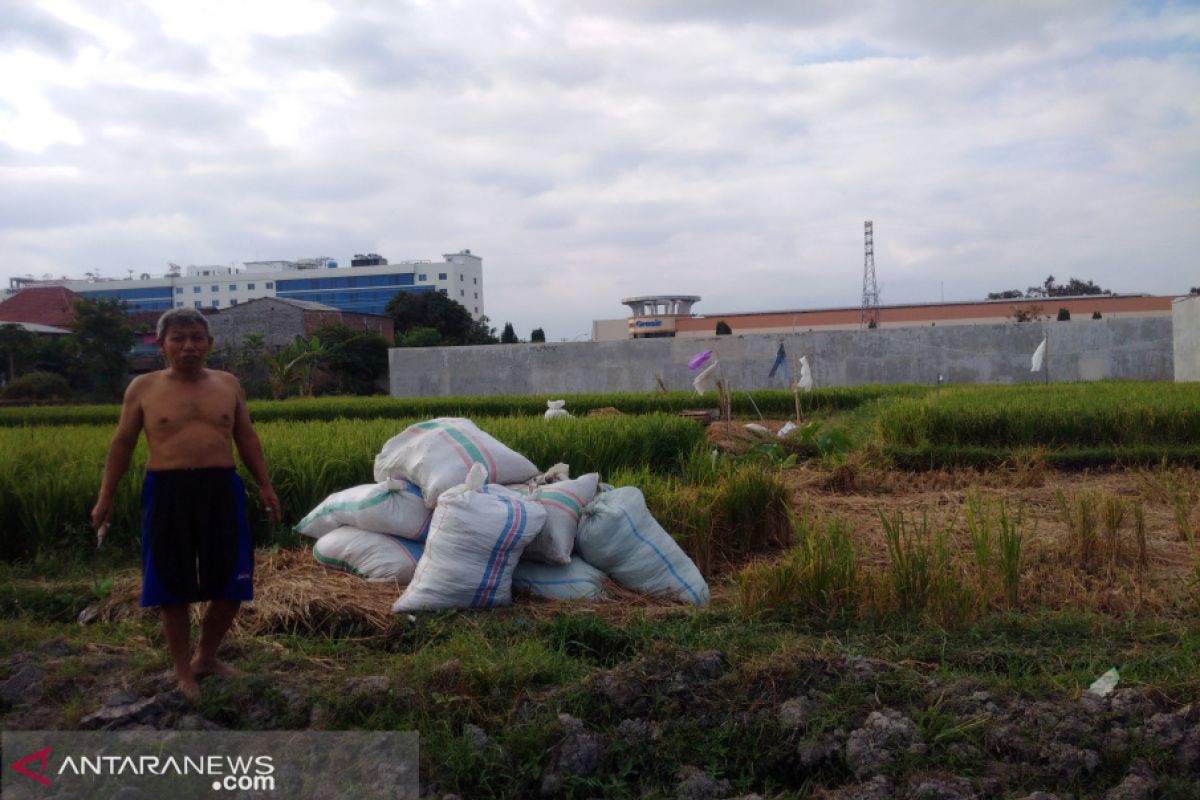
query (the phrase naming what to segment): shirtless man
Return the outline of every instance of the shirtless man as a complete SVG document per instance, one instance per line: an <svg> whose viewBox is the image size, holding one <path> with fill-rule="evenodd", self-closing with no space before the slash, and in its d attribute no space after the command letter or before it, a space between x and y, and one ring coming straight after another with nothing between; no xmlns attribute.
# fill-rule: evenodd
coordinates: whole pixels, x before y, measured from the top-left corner
<svg viewBox="0 0 1200 800"><path fill-rule="evenodd" d="M98 532L111 521L114 491L128 468L141 431L145 432L149 453L142 499L143 607L160 606L165 636L180 692L193 703L199 700L198 678L206 674L233 675L237 671L216 658L217 649L232 623L242 601L252 599L253 547L245 510L245 490L234 468L233 445L257 484L261 500L272 524L280 522L280 504L269 480L261 444L251 422L242 390L233 374L204 368L205 358L213 344L206 318L194 309L178 308L164 313L157 324L157 342L168 368L135 378L126 390L117 430L108 451L102 483L90 520ZM202 623L197 651L191 659L190 602L210 601Z"/></svg>

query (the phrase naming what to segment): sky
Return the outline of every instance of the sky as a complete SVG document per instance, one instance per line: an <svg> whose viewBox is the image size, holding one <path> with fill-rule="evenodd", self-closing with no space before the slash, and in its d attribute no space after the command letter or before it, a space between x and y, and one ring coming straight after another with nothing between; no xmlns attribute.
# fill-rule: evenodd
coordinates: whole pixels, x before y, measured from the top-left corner
<svg viewBox="0 0 1200 800"><path fill-rule="evenodd" d="M432 259L467 248L483 259L486 311L496 328L510 321L522 339L541 326L551 341L587 338L592 320L625 317L622 297L666 293L700 295L695 313L859 306L863 294L864 220L873 220L875 268L882 304L982 299L987 293L1079 277L1120 293L1186 294L1200 279L1200 3L1091 0L776 0L509 0L351 1L290 0L3 0L0 32L0 276L163 274L169 261L187 265L330 256L347 265L354 253L378 252L392 261Z"/></svg>

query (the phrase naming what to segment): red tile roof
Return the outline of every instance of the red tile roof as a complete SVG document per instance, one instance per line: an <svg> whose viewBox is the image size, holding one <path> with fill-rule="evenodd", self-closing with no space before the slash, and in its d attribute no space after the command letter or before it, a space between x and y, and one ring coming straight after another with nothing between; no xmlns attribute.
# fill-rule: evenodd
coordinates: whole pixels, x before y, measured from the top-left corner
<svg viewBox="0 0 1200 800"><path fill-rule="evenodd" d="M33 323L61 327L71 326L74 319L73 305L75 301L82 299L80 295L64 287L58 286L32 287L23 289L13 296L0 303L0 321Z"/></svg>

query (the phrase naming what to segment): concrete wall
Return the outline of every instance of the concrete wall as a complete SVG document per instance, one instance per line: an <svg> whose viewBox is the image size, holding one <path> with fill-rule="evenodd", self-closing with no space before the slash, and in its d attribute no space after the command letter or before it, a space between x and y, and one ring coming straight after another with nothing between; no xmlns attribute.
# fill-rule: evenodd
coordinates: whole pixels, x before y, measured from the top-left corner
<svg viewBox="0 0 1200 800"><path fill-rule="evenodd" d="M721 360L723 376L738 388L787 388L785 377L766 377L781 341L792 361L807 354L817 386L881 383L935 383L940 372L948 383L1011 383L1043 379L1042 373L1030 373L1030 356L1047 334L1049 375L1054 382L1121 378L1170 380L1173 375L1172 319L1159 317L971 326L934 327L861 331L826 331L760 336L756 335L593 342L433 348L403 348L390 350L390 390L393 397L631 391L654 391L657 375L671 389L690 389L693 376L685 363L700 350L712 349Z"/></svg>
<svg viewBox="0 0 1200 800"><path fill-rule="evenodd" d="M1200 381L1200 295L1175 299L1172 308L1174 346L1174 376L1176 381Z"/></svg>

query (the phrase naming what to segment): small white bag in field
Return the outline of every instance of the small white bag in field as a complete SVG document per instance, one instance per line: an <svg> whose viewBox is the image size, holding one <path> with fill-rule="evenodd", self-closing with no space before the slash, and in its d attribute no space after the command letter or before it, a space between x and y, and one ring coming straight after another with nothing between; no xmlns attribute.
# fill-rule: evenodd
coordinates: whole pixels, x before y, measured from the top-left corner
<svg viewBox="0 0 1200 800"><path fill-rule="evenodd" d="M318 539L313 548L313 555L319 563L337 569L349 572L372 581L395 581L404 584L411 580L423 551L423 545L416 542L349 526L341 526Z"/></svg>
<svg viewBox="0 0 1200 800"><path fill-rule="evenodd" d="M535 595L552 599L567 600L598 600L605 596L602 581L605 576L603 572L577 556L573 556L566 565L546 564L523 559L519 562L513 574L512 583L513 588L525 588Z"/></svg>
<svg viewBox="0 0 1200 800"><path fill-rule="evenodd" d="M635 487L623 487L598 495L586 509L576 537L576 550L583 559L605 572L620 585L648 594L668 594L695 605L706 605L709 601L709 588L695 564L650 514L641 491Z"/></svg>
<svg viewBox="0 0 1200 800"><path fill-rule="evenodd" d="M570 563L580 519L584 508L595 498L599 477L599 473L589 473L578 478L546 484L537 488L531 495L531 499L542 504L546 511L546 522L541 532L526 549L524 557L554 564L564 565Z"/></svg>
<svg viewBox="0 0 1200 800"><path fill-rule="evenodd" d="M466 482L443 493L435 510L423 556L408 587L392 606L393 612L510 605L512 573L523 551L540 531L547 514L540 504L525 499L501 486L484 486L484 468L476 464L470 470Z"/></svg>
<svg viewBox="0 0 1200 800"><path fill-rule="evenodd" d="M459 418L438 418L412 425L386 442L374 462L375 480L398 477L403 478L421 487L426 507L432 509L443 492L464 482L472 465L479 464L485 471L485 482L504 484L523 483L538 474L536 466L526 458L481 430L470 420Z"/></svg>
<svg viewBox="0 0 1200 800"><path fill-rule="evenodd" d="M431 513L425 506L421 490L413 483L397 478L351 488L332 494L293 527L301 535L319 538L342 525L348 525L365 530L419 540L423 539L428 529Z"/></svg>
<svg viewBox="0 0 1200 800"><path fill-rule="evenodd" d="M564 409L565 404L565 400L549 400L547 403L547 410L544 414L544 418L548 420L556 418L568 418L572 415Z"/></svg>

